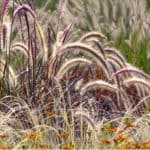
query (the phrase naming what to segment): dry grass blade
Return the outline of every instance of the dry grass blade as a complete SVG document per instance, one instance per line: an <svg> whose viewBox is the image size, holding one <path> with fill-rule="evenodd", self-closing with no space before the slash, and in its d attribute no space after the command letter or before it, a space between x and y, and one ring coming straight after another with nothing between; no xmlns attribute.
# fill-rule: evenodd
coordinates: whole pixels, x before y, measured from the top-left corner
<svg viewBox="0 0 150 150"><path fill-rule="evenodd" d="M10 50L14 51L18 50L24 54L27 58L29 57L29 61L32 67L33 65L32 53L30 49L28 49L27 45L24 44L19 42L17 42L12 45L12 49ZM30 56L28 56L28 55L29 55Z"/></svg>
<svg viewBox="0 0 150 150"><path fill-rule="evenodd" d="M71 25L70 23L64 31L63 30L62 37L60 39L61 44L64 43L67 37L72 26L72 22Z"/></svg>
<svg viewBox="0 0 150 150"><path fill-rule="evenodd" d="M0 11L2 15L5 15L6 11L7 13L8 8L9 0L3 0L3 1Z"/></svg>
<svg viewBox="0 0 150 150"><path fill-rule="evenodd" d="M96 50L90 46L87 45L79 42L74 42L74 43L63 45L65 46L61 47L60 51L60 55L62 55L67 52L69 52L73 49L80 50L81 52L89 54L93 59L94 60L96 60L99 66L99 67L103 68L102 69L105 73L108 79L110 77L110 73L107 62L104 58L99 52L99 51Z"/></svg>
<svg viewBox="0 0 150 150"><path fill-rule="evenodd" d="M107 59L115 63L114 64L117 64L117 67L118 65L120 69L125 67L125 64L121 61L119 61L121 60L117 58L119 57L111 56L111 55L107 57ZM115 65L115 66L116 66L116 65Z"/></svg>
<svg viewBox="0 0 150 150"><path fill-rule="evenodd" d="M18 50L23 53L27 58L28 56L28 48L25 44L18 42L17 42L12 45L12 49L10 50L14 51Z"/></svg>
<svg viewBox="0 0 150 150"><path fill-rule="evenodd" d="M91 39L93 40L89 40L94 43L94 44L98 49L105 59L105 55L103 47L97 39Z"/></svg>
<svg viewBox="0 0 150 150"><path fill-rule="evenodd" d="M147 96L141 99L135 107L128 112L128 114L132 114L135 110L136 111L137 108L138 110L138 106L139 108L141 104L145 103L150 99L150 95Z"/></svg>
<svg viewBox="0 0 150 150"><path fill-rule="evenodd" d="M42 55L43 59L43 63L47 62L48 58L48 47L47 46L45 37L42 29L39 23L37 22L39 21L35 21L35 25L38 35L37 33L39 40L40 38L40 42L42 47L42 51L40 52L43 53L39 55Z"/></svg>
<svg viewBox="0 0 150 150"><path fill-rule="evenodd" d="M8 52L10 41L11 27L11 22L9 16L5 15L4 17L3 15L3 21L1 25L0 32L1 36L0 34L0 46L2 50L3 51L7 51L7 55L8 53Z"/></svg>
<svg viewBox="0 0 150 150"><path fill-rule="evenodd" d="M123 61L122 62L125 66L126 60L125 59L118 50L112 48L106 47L105 49L104 47L104 51L106 54L109 53L112 55L116 55L114 56L119 57L117 58L121 60L119 61Z"/></svg>
<svg viewBox="0 0 150 150"><path fill-rule="evenodd" d="M66 3L68 1L64 0L60 0L58 8L58 14L59 12L58 16L59 14L59 19L61 19L65 11Z"/></svg>
<svg viewBox="0 0 150 150"><path fill-rule="evenodd" d="M11 86L17 85L16 84L16 76L14 70L13 71L12 67L9 66L9 80L7 81L9 81ZM1 57L0 60L0 78L4 77L4 73L5 65L6 64L5 59L4 61ZM6 77L5 79L7 80Z"/></svg>
<svg viewBox="0 0 150 150"><path fill-rule="evenodd" d="M116 85L113 85L105 81L101 80L95 80L97 81L92 81L88 83L87 83L81 88L80 93L82 95L84 95L86 91L87 93L87 91L92 89L95 88L102 88L112 92L116 92L117 88Z"/></svg>
<svg viewBox="0 0 150 150"><path fill-rule="evenodd" d="M101 39L106 38L102 33L96 32L90 32L86 34L80 39L81 42L86 41L86 40L91 38L95 38L99 39L100 38Z"/></svg>
<svg viewBox="0 0 150 150"><path fill-rule="evenodd" d="M56 74L55 76L58 81L60 81L64 74L71 68L79 64L89 64L89 65L93 62L89 60L84 58L74 58L70 60L68 60L61 66L59 70Z"/></svg>
<svg viewBox="0 0 150 150"><path fill-rule="evenodd" d="M146 80L136 77L131 77L133 78L129 78L125 80L124 80L123 84L137 84L135 83L140 84L141 84L148 88L149 90L150 88L150 82Z"/></svg>
<svg viewBox="0 0 150 150"><path fill-rule="evenodd" d="M35 13L34 12L29 5L25 4L24 4L20 6L14 11L13 16L13 22L15 18L18 13L22 10L24 10L30 13L33 18L35 18Z"/></svg>
<svg viewBox="0 0 150 150"><path fill-rule="evenodd" d="M129 66L130 67L125 67L112 74L112 77L110 78L115 78L113 77L120 75L118 74L127 73L136 73L138 76L138 74L149 80L150 80L150 79L149 75L148 75L142 71L137 69L138 68L136 68Z"/></svg>
<svg viewBox="0 0 150 150"><path fill-rule="evenodd" d="M88 114L87 113L87 112L82 111L84 110L78 110L75 112L75 116L80 117L78 116L82 116L89 126L95 133L96 135L96 127L94 123L94 121L90 115Z"/></svg>

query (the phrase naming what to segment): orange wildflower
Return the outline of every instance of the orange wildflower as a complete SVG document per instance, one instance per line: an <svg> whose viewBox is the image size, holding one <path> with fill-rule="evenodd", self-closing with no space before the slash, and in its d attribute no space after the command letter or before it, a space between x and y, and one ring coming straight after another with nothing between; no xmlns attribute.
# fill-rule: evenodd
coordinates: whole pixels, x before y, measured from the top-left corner
<svg viewBox="0 0 150 150"><path fill-rule="evenodd" d="M121 134L125 131L120 129L119 129L118 132L118 134Z"/></svg>
<svg viewBox="0 0 150 150"><path fill-rule="evenodd" d="M69 135L70 134L66 131L62 132L58 135L62 138L67 138Z"/></svg>
<svg viewBox="0 0 150 150"><path fill-rule="evenodd" d="M38 135L36 131L32 131L28 133L27 136L28 139L35 139Z"/></svg>
<svg viewBox="0 0 150 150"><path fill-rule="evenodd" d="M8 150L8 146L4 143L0 143L0 150Z"/></svg>
<svg viewBox="0 0 150 150"><path fill-rule="evenodd" d="M65 150L73 150L74 149L74 145L70 143L71 144L66 144L62 145L62 149Z"/></svg>
<svg viewBox="0 0 150 150"><path fill-rule="evenodd" d="M117 133L117 128L111 128L111 132L115 133L116 131Z"/></svg>
<svg viewBox="0 0 150 150"><path fill-rule="evenodd" d="M48 145L46 144L37 144L36 148L39 149L44 149L44 150L48 148Z"/></svg>
<svg viewBox="0 0 150 150"><path fill-rule="evenodd" d="M114 142L122 142L127 140L128 138L122 135L117 136L114 140Z"/></svg>
<svg viewBox="0 0 150 150"><path fill-rule="evenodd" d="M126 128L131 128L136 126L134 124L130 122L126 122L126 124L125 122Z"/></svg>
<svg viewBox="0 0 150 150"><path fill-rule="evenodd" d="M134 145L136 149L150 149L149 145L146 141L145 143L137 143Z"/></svg>
<svg viewBox="0 0 150 150"><path fill-rule="evenodd" d="M6 138L9 136L5 134L0 134L0 137L1 139Z"/></svg>
<svg viewBox="0 0 150 150"><path fill-rule="evenodd" d="M134 146L134 142L132 141L127 141L125 145L125 148L130 149Z"/></svg>
<svg viewBox="0 0 150 150"><path fill-rule="evenodd" d="M105 145L107 145L111 144L111 141L107 139L103 139L102 141L101 139L101 143Z"/></svg>
<svg viewBox="0 0 150 150"><path fill-rule="evenodd" d="M141 147L141 145L137 143L134 144L136 145L134 145L136 149L140 149Z"/></svg>
<svg viewBox="0 0 150 150"><path fill-rule="evenodd" d="M50 117L51 117L55 114L53 112L45 110L44 113L46 115Z"/></svg>
<svg viewBox="0 0 150 150"><path fill-rule="evenodd" d="M125 126L126 124L126 128L131 128L136 126L133 124L133 120L131 118L126 118L124 121Z"/></svg>
<svg viewBox="0 0 150 150"><path fill-rule="evenodd" d="M145 143L141 143L141 146L146 149L150 149L150 142L143 142Z"/></svg>

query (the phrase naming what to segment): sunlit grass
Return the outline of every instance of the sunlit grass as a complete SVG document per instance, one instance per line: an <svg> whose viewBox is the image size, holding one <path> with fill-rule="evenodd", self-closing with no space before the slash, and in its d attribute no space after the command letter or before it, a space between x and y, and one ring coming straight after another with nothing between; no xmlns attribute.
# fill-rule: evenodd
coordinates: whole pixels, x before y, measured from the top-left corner
<svg viewBox="0 0 150 150"><path fill-rule="evenodd" d="M126 19L123 23L123 31L128 35L125 37L119 36L116 38L113 37L109 39L108 34L104 32L107 27L100 31L94 27L92 19L88 11L82 12L88 6L84 3L85 8L81 11L79 15L86 13L86 20L89 32L80 37L75 26L71 22L67 23L66 20L70 20L70 14L66 15L68 4L73 5L79 2L68 3L64 0L54 2L49 0L45 5L42 1L33 2L31 1L12 1L6 0L1 3L0 26L0 149L62 149L66 150L85 149L150 149L150 134L149 136L150 124L149 104L150 96L150 76L143 71L149 72L149 55L148 58L149 41L145 35L131 33L127 30ZM104 2L103 7L104 19L109 17L107 13L108 9ZM46 10L50 8L52 22L49 21ZM143 8L144 5L138 6L136 8ZM43 24L42 18L47 18ZM131 31L136 30L130 26ZM117 7L122 6L119 2ZM79 23L83 21L80 17ZM110 5L112 1L107 1ZM125 7L125 11L127 14L127 8ZM12 9L12 14L8 12ZM138 66L141 70L133 66ZM143 9L139 12L142 14ZM130 4L126 3L127 7Z"/></svg>

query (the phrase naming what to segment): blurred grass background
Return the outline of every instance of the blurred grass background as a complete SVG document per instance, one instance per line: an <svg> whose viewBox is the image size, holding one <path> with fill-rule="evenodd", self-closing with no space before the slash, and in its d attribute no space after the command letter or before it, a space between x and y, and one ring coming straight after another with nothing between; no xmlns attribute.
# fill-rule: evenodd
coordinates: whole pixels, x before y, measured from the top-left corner
<svg viewBox="0 0 150 150"><path fill-rule="evenodd" d="M93 17L97 16L97 24L102 27L101 28L101 32L107 37L109 45L114 47L120 50L123 54L128 62L143 70L147 73L150 73L150 36L141 36L142 32L140 27L140 22L136 22L139 26L135 27L129 24L129 20L131 16L132 12L129 7L125 8L127 9L125 13L126 16L122 16L121 7L123 6L115 6L119 8L117 8L116 17L115 15L116 19L114 22L112 15L115 2L119 2L119 0L114 1L112 0L105 0L107 1L99 0L98 1L100 4L101 10L98 11L98 13L102 13L100 15L96 14L93 16L94 15L92 11L95 9L91 9L89 8L93 6L88 6L94 3L90 0L85 0L81 1L77 0L76 2L72 0L68 0L68 8L67 8L72 14L75 18L77 14L79 23L75 24L74 25L75 30L80 30L80 34L93 30L98 30L95 26L93 21ZM34 0L33 2L35 7L40 9L41 8L47 3L46 10L44 11L48 11L52 12L56 11L59 1L60 0L51 0L47 1L39 0ZM147 13L150 9L150 0L141 0L145 5L142 9L137 12L137 16L139 16L139 21L143 22L141 14ZM121 26L121 31L114 32L118 35L117 36L112 34L115 34L110 29L113 24L115 24L116 29L122 22L123 24L123 29ZM83 19L78 15L83 12L78 11L78 8L82 8L86 15L82 15ZM103 25L98 23L100 22L98 20L103 21ZM81 24L83 21L86 25ZM106 6L102 4L102 3L106 3ZM107 17L104 15L108 14L108 16ZM121 19L124 20L120 23ZM120 5L123 5L122 1ZM84 19L86 19L86 22L84 22ZM70 22L66 22L67 25ZM149 28L148 31L150 29L150 25L149 24ZM81 2L81 6L79 5ZM108 7L107 9L104 7ZM130 1L133 2L132 0Z"/></svg>
<svg viewBox="0 0 150 150"><path fill-rule="evenodd" d="M48 11L49 10L53 12L54 11L57 9L57 6L59 2L59 0L53 0L49 1L49 2L46 8L48 8L46 10ZM46 2L46 0L34 0L33 3L36 8L41 8Z"/></svg>

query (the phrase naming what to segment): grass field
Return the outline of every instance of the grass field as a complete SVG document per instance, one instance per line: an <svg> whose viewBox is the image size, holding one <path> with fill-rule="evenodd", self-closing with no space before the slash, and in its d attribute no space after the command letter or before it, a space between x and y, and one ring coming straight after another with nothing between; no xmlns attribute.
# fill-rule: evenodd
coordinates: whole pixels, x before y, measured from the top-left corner
<svg viewBox="0 0 150 150"><path fill-rule="evenodd" d="M149 133L150 127L150 23L150 7L149 0L115 0L93 0L45 0L2 0L0 3L0 150L43 149L61 149L65 150L88 149L150 149L150 137Z"/></svg>

